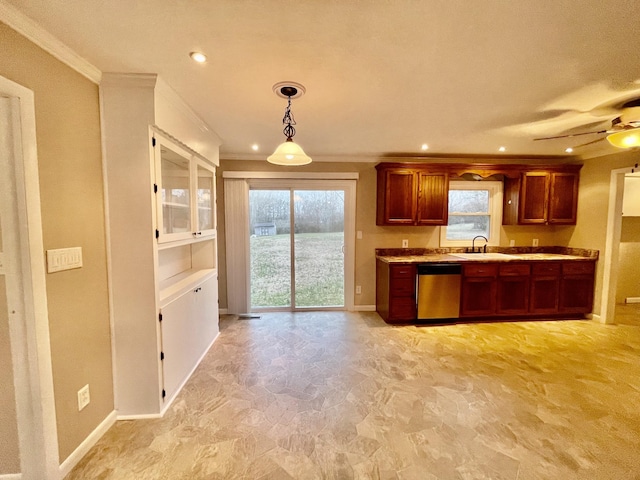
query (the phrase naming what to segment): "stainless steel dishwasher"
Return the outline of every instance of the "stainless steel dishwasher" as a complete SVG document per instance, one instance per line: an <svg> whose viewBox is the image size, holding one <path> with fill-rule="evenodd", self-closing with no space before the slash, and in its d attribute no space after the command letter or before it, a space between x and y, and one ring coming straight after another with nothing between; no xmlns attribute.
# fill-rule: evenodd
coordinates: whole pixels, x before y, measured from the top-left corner
<svg viewBox="0 0 640 480"><path fill-rule="evenodd" d="M459 312L461 285L461 264L421 264L417 265L418 281L418 292L417 296L418 314L418 320L458 318Z"/></svg>

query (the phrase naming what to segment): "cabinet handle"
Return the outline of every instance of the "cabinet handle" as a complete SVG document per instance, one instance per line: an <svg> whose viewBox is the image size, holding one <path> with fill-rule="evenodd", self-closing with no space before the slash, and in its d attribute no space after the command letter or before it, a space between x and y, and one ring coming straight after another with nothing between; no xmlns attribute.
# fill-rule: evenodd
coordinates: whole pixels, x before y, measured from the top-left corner
<svg viewBox="0 0 640 480"><path fill-rule="evenodd" d="M194 293L197 293L203 289L200 287L196 287L198 288L194 289Z"/></svg>
<svg viewBox="0 0 640 480"><path fill-rule="evenodd" d="M202 232L192 232L193 237L194 236L197 236L202 235Z"/></svg>

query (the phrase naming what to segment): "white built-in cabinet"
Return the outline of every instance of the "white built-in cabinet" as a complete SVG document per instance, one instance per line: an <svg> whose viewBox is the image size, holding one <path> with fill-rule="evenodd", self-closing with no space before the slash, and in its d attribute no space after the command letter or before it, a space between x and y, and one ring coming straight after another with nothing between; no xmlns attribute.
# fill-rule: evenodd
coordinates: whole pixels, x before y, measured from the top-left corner
<svg viewBox="0 0 640 480"><path fill-rule="evenodd" d="M218 319L218 288L215 178L220 140L156 75L104 74L100 88L103 125L106 207L109 240L110 284L114 365L115 406L120 419L161 416L188 379L219 334Z"/></svg>

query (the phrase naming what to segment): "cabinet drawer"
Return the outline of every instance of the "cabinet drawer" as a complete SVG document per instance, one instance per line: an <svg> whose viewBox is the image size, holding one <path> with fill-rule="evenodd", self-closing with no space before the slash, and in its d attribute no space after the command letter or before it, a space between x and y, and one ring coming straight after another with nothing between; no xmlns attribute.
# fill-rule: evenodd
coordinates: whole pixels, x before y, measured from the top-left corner
<svg viewBox="0 0 640 480"><path fill-rule="evenodd" d="M400 298L392 298L390 302L389 309L389 317L393 319L411 320L415 320L416 316L416 302L414 298L402 297Z"/></svg>
<svg viewBox="0 0 640 480"><path fill-rule="evenodd" d="M592 262L575 261L577 262L567 262L563 264L562 269L564 275L570 275L591 274L593 273L596 265Z"/></svg>
<svg viewBox="0 0 640 480"><path fill-rule="evenodd" d="M499 266L499 276L526 276L530 275L530 264L516 264L506 263L508 264L503 264Z"/></svg>
<svg viewBox="0 0 640 480"><path fill-rule="evenodd" d="M559 275L560 271L560 263L543 262L539 263L533 264L532 269L532 275Z"/></svg>
<svg viewBox="0 0 640 480"><path fill-rule="evenodd" d="M414 265L396 265L390 267L390 276L395 279L396 278L413 278L416 274L416 270Z"/></svg>
<svg viewBox="0 0 640 480"><path fill-rule="evenodd" d="M393 279L390 285L390 296L404 296L415 297L415 281L413 277L405 278L401 277L397 277Z"/></svg>
<svg viewBox="0 0 640 480"><path fill-rule="evenodd" d="M463 266L464 276L471 277L495 277L497 274L498 266L495 264L468 264Z"/></svg>

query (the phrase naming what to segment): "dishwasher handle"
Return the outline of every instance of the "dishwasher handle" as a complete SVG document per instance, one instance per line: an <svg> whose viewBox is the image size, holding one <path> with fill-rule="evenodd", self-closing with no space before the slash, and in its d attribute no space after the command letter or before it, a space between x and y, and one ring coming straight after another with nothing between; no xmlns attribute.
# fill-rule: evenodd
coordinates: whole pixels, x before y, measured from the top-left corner
<svg viewBox="0 0 640 480"><path fill-rule="evenodd" d="M432 263L428 264L419 264L417 267L417 271L418 275L460 275L462 272L462 268L461 264L449 263L437 264L439 263Z"/></svg>

